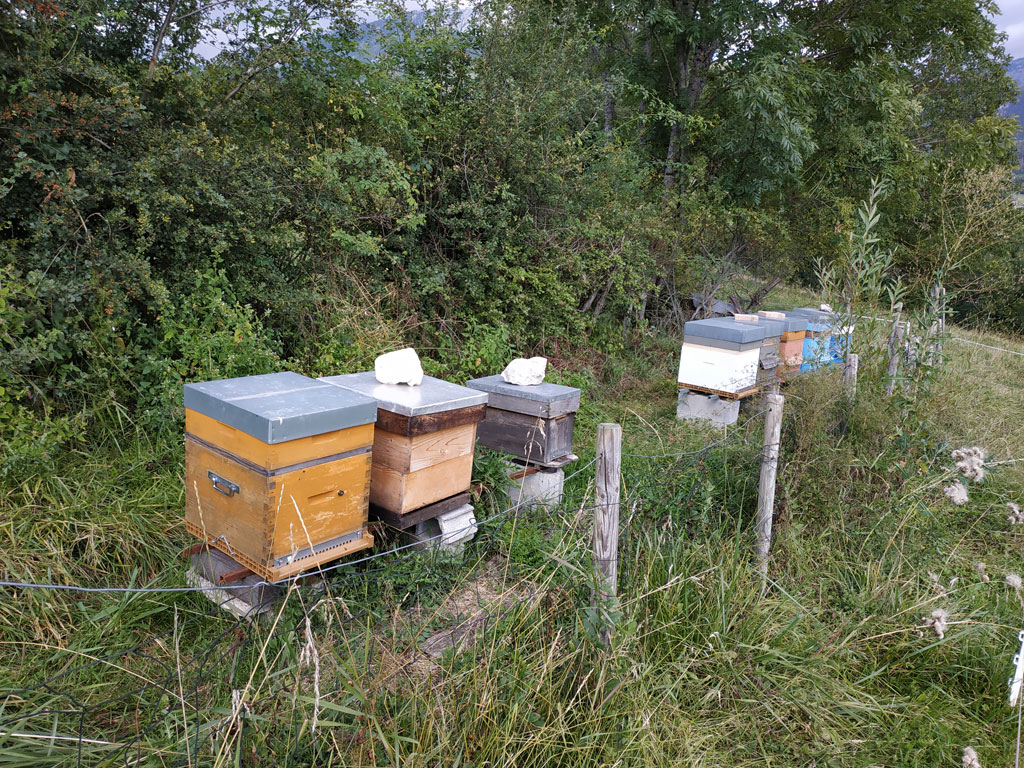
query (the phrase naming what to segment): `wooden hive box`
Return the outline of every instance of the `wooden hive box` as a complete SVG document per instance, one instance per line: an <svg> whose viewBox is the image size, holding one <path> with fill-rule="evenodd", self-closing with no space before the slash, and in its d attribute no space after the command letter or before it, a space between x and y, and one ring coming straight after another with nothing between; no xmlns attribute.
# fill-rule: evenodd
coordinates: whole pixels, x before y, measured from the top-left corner
<svg viewBox="0 0 1024 768"><path fill-rule="evenodd" d="M186 528L194 535L214 546L268 581L276 581L373 545L373 537L366 531L369 475L376 404L370 399L294 373L279 373L185 385L184 394L186 413Z"/></svg>
<svg viewBox="0 0 1024 768"><path fill-rule="evenodd" d="M762 311L757 315L784 322L784 327L780 342L779 354L780 358L780 371L786 373L799 370L803 360L803 349L807 328L807 319L798 315L788 316L784 312L776 311Z"/></svg>
<svg viewBox="0 0 1024 768"><path fill-rule="evenodd" d="M576 388L549 383L530 386L515 385L504 381L501 374L467 381L467 387L486 392L488 397L487 414L478 431L478 442L485 447L511 455L531 465L564 465L572 455L575 414L579 409L581 391Z"/></svg>
<svg viewBox="0 0 1024 768"><path fill-rule="evenodd" d="M787 317L804 317L808 323L803 352L803 362L800 370L807 371L835 364L842 361L842 357L837 354L837 349L833 334L835 319L831 313L813 308L804 307L795 309L786 313Z"/></svg>
<svg viewBox="0 0 1024 768"><path fill-rule="evenodd" d="M798 313L794 311L786 311L787 318L802 318L807 322L802 351L802 359L800 370L805 372L815 370L828 364L831 341L831 335L830 326L812 316Z"/></svg>
<svg viewBox="0 0 1024 768"><path fill-rule="evenodd" d="M765 327L753 322L741 322L731 318L715 318L688 322L684 326L684 338L680 356L678 382L681 388L694 388L715 393L738 395L750 390L756 386L761 347L766 334Z"/></svg>
<svg viewBox="0 0 1024 768"><path fill-rule="evenodd" d="M380 384L373 371L321 378L322 382L371 398L376 403L377 419L374 432L370 496L370 502L380 518L390 522L388 515L404 515L470 490L477 424L484 416L487 399L485 394L429 376L419 386Z"/></svg>

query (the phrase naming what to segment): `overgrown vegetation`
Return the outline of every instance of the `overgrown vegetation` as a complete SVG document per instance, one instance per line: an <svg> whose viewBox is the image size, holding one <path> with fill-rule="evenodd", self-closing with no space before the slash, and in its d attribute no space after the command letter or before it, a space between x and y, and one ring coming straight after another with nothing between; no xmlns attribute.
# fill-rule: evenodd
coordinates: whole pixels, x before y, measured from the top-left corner
<svg viewBox="0 0 1024 768"><path fill-rule="evenodd" d="M1003 578L1021 570L1020 527L1007 520L1007 502L1021 503L1021 464L997 465L960 507L943 495L954 447L979 443L997 460L1023 457L1022 357L946 340L943 360L930 355L928 289L937 278L947 287L960 336L1024 353L1024 344L967 326L1022 330L1022 216L1010 203L1011 124L995 113L1011 92L989 7L967 0L805 4L768 2L479 2L471 14L442 8L415 18L384 2L373 11L392 22L360 29L361 11L344 2L14 1L0 10L0 131L9 163L0 177L0 532L4 580L119 587L182 587L181 383L290 368L315 376L367 369L379 352L413 343L429 372L456 380L496 372L515 354L543 353L553 361L550 378L585 389L575 442L586 466L598 421L620 421L626 430L620 616L613 650L602 651L589 601L589 527L593 470L573 477L562 509L505 515L496 458L477 457L479 536L458 559L405 552L337 571L324 594L295 589L273 625L238 626L195 593L104 594L7 589L0 603L0 722L24 714L0 739L0 762L9 765L592 765L950 765L971 745L986 766L1008 763L1016 739L1016 715L1003 704L1022 611L1021 594ZM775 545L767 587L749 565L761 422L754 403L727 439L674 420L678 325L690 316L690 291L743 299L784 278L764 304L789 307L825 299L852 321L862 366L857 405L851 412L833 370L788 387ZM887 398L882 324L870 319L901 299L921 342ZM950 614L942 637L921 620L938 608Z"/></svg>

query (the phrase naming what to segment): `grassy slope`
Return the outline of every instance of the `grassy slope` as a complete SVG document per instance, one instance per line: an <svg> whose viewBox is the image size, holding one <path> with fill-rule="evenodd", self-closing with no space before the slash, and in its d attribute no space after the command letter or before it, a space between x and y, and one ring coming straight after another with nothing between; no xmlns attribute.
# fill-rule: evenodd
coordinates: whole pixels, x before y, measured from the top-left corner
<svg viewBox="0 0 1024 768"><path fill-rule="evenodd" d="M320 657L321 724L311 736L313 672L297 663L304 636L301 615L319 597L296 591L273 626L239 634L197 595L110 596L24 592L0 603L0 677L11 687L62 674L51 688L8 699L3 716L45 707L75 709L64 692L92 705L149 680L164 685L87 712L85 736L125 745L142 729L141 765L185 762L185 738L231 717L231 690L241 690L253 713L244 728L225 727L210 741L202 764L249 765L595 765L956 765L964 745L977 747L983 765L1008 765L1016 739L1016 714L1005 705L1006 683L1022 617L1021 598L1002 578L1021 569L1021 532L1006 521L1006 501L1024 502L1024 463L1000 466L956 509L940 493L950 446L982 444L995 460L1024 457L1024 359L953 341L927 403L896 406L882 402L870 359L864 366L857 412L841 435L837 379L828 373L789 386L771 587L764 591L748 564L761 423L753 405L725 444L700 455L660 459L627 456L623 462L627 499L622 546L622 615L614 653L605 657L594 645L586 582L591 471L573 477L562 513L502 517L485 525L464 558L448 561L403 556L336 577L311 626ZM7 577L94 584L182 584L181 461L177 439L156 437L97 447L78 455L61 476L37 481L4 498L1 529ZM587 384L588 398L578 421L577 443L585 464L597 421L622 422L628 454L658 455L699 449L722 436L674 420L675 344L653 340L626 355L581 361L566 377ZM0 765L75 764L74 743L0 735ZM481 614L477 643L435 657L420 652L425 640ZM44 714L18 722L18 733L72 734L77 716ZM83 764L124 763L116 746L87 745ZM919 622L936 607L950 612L949 627L942 639ZM1024 352L1022 341L957 331L953 334ZM141 649L76 671L73 666L137 644ZM208 647L215 651L206 665L183 664ZM986 562L989 584L972 569ZM480 519L494 511L481 499Z"/></svg>

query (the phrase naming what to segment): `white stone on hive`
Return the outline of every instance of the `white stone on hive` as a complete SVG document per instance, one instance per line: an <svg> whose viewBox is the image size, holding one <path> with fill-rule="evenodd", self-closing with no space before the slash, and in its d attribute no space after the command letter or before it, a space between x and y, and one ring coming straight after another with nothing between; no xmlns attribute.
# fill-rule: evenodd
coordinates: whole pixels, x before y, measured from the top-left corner
<svg viewBox="0 0 1024 768"><path fill-rule="evenodd" d="M539 356L528 359L518 358L510 362L501 374L504 381L512 384L526 386L539 385L543 382L546 371L547 359Z"/></svg>
<svg viewBox="0 0 1024 768"><path fill-rule="evenodd" d="M419 386L422 382L424 374L418 355L413 348L406 348L378 356L375 360L375 375L378 382L384 384L407 384L411 386Z"/></svg>

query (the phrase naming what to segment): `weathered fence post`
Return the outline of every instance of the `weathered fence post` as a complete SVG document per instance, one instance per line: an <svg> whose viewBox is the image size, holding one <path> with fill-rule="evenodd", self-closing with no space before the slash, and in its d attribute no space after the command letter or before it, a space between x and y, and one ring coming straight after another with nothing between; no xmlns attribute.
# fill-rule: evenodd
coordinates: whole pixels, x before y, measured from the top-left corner
<svg viewBox="0 0 1024 768"><path fill-rule="evenodd" d="M929 327L928 342L927 364L931 367L941 361L942 347L942 339L945 334L945 299L946 291L940 282L936 282L930 290L930 309L933 319Z"/></svg>
<svg viewBox="0 0 1024 768"><path fill-rule="evenodd" d="M621 450L622 431L620 425L612 423L600 423L597 430L596 453L596 498L593 543L593 568L596 585L594 603L600 617L604 611L615 608L617 585L617 558L619 526ZM606 623L601 636L606 647L610 646L612 627Z"/></svg>
<svg viewBox="0 0 1024 768"><path fill-rule="evenodd" d="M772 392L766 395L767 410L765 421L756 522L757 549L759 570L763 578L767 576L767 559L770 550L777 474L779 455L784 398L780 393Z"/></svg>
<svg viewBox="0 0 1024 768"><path fill-rule="evenodd" d="M888 338L887 352L888 356L886 395L891 396L895 388L895 380L899 364L899 358L902 351L903 327L901 322L902 302L895 304L891 331Z"/></svg>
<svg viewBox="0 0 1024 768"><path fill-rule="evenodd" d="M853 353L849 353L846 358L843 374L844 388L847 397L851 404L856 400L857 379L859 360L858 354Z"/></svg>

